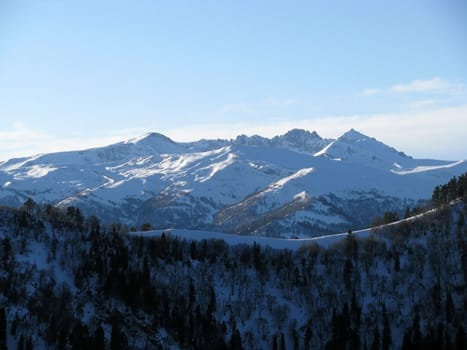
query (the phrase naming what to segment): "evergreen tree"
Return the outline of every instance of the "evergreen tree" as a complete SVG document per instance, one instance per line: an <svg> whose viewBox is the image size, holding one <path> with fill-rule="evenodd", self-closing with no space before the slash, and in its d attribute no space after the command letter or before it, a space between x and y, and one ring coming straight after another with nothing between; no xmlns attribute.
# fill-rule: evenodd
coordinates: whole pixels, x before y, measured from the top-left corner
<svg viewBox="0 0 467 350"><path fill-rule="evenodd" d="M352 284L352 280L353 264L350 258L347 258L344 266L343 273L343 278L345 286L347 290L350 290Z"/></svg>
<svg viewBox="0 0 467 350"><path fill-rule="evenodd" d="M406 219L410 217L410 208L408 207L407 206L404 214L404 218Z"/></svg>
<svg viewBox="0 0 467 350"><path fill-rule="evenodd" d="M420 318L418 310L418 308L415 312L415 314L412 327L412 340L415 344L420 341L422 337L420 325Z"/></svg>
<svg viewBox="0 0 467 350"><path fill-rule="evenodd" d="M306 327L304 337L304 346L306 350L310 349L312 336L312 329L310 324L309 323Z"/></svg>
<svg viewBox="0 0 467 350"><path fill-rule="evenodd" d="M101 325L96 330L94 334L92 345L92 347L94 350L98 350L105 349L105 338L104 331Z"/></svg>
<svg viewBox="0 0 467 350"><path fill-rule="evenodd" d="M361 308L358 303L357 301L355 287L352 292L350 315L352 323L352 325L354 329L358 329L360 328L361 318Z"/></svg>
<svg viewBox="0 0 467 350"><path fill-rule="evenodd" d="M372 340L371 350L379 350L380 348L380 337L377 325L374 329L373 342Z"/></svg>
<svg viewBox="0 0 467 350"><path fill-rule="evenodd" d="M465 350L467 347L467 345L465 333L464 329L462 325L459 325L456 335L456 350Z"/></svg>
<svg viewBox="0 0 467 350"><path fill-rule="evenodd" d="M0 350L7 350L7 325L6 312L4 307L0 308Z"/></svg>
<svg viewBox="0 0 467 350"><path fill-rule="evenodd" d="M77 350L82 349L88 347L86 346L89 342L88 339L89 337L87 329L85 326L83 326L80 320L77 320L75 325L73 328L71 335L71 341L70 339L72 350Z"/></svg>
<svg viewBox="0 0 467 350"><path fill-rule="evenodd" d="M455 309L453 300L450 292L447 292L446 298L445 309L446 320L449 324L450 323L454 320L453 319L455 313Z"/></svg>
<svg viewBox="0 0 467 350"><path fill-rule="evenodd" d="M3 252L2 261L3 269L7 271L10 269L11 262L13 261L13 255L12 250L11 241L9 237L5 237L2 241L2 246Z"/></svg>
<svg viewBox="0 0 467 350"><path fill-rule="evenodd" d="M25 348L25 338L23 334L22 333L18 341L17 346L17 350L24 350Z"/></svg>
<svg viewBox="0 0 467 350"><path fill-rule="evenodd" d="M457 184L457 179L458 178L454 177L448 182L447 187L447 197L448 201L454 200L456 199L458 195Z"/></svg>
<svg viewBox="0 0 467 350"><path fill-rule="evenodd" d="M272 346L272 350L278 350L277 335L274 335L273 337Z"/></svg>
<svg viewBox="0 0 467 350"><path fill-rule="evenodd" d="M433 206L437 207L440 203L441 199L441 191L440 186L436 186L433 191L432 195L432 199L431 199Z"/></svg>
<svg viewBox="0 0 467 350"><path fill-rule="evenodd" d="M235 328L232 332L231 338L230 341L230 349L233 350L243 350L242 341L241 336L239 330Z"/></svg>
<svg viewBox="0 0 467 350"><path fill-rule="evenodd" d="M436 314L439 314L441 310L441 287L439 283L440 282L436 282L432 289L432 301Z"/></svg>
<svg viewBox="0 0 467 350"><path fill-rule="evenodd" d="M280 350L286 350L286 346L284 333L281 333L280 342Z"/></svg>
<svg viewBox="0 0 467 350"><path fill-rule="evenodd" d="M31 336L27 336L29 337L26 340L25 346L25 350L33 350L33 344Z"/></svg>
<svg viewBox="0 0 467 350"><path fill-rule="evenodd" d="M386 308L384 304L383 305L383 332L381 342L381 346L382 350L387 350L390 348L392 336L391 335L391 331L390 327Z"/></svg>
<svg viewBox="0 0 467 350"><path fill-rule="evenodd" d="M210 286L209 291L210 289L209 296L209 301L207 309L207 314L213 317L216 310L216 295L213 286Z"/></svg>
<svg viewBox="0 0 467 350"><path fill-rule="evenodd" d="M67 348L67 334L65 330L63 329L59 332L57 344L57 349L60 350L66 350Z"/></svg>
<svg viewBox="0 0 467 350"><path fill-rule="evenodd" d="M111 333L110 346L110 350L122 350L127 349L128 345L127 337L126 336L115 323L112 326Z"/></svg>
<svg viewBox="0 0 467 350"><path fill-rule="evenodd" d="M395 272L399 272L400 270L400 260L399 253L395 252L394 255L394 270Z"/></svg>
<svg viewBox="0 0 467 350"><path fill-rule="evenodd" d="M444 330L443 325L442 323L438 323L438 326L436 332L436 345L438 349L443 349L444 347Z"/></svg>

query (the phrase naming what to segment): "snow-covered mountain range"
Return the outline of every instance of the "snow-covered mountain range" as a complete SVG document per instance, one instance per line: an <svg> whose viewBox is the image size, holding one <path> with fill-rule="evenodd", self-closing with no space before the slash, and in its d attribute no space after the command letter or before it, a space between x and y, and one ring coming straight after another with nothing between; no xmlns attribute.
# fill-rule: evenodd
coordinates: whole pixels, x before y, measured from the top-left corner
<svg viewBox="0 0 467 350"><path fill-rule="evenodd" d="M311 236L368 226L374 217L388 211L416 205L418 201L430 198L433 187L467 171L466 160L452 161L414 159L374 139L352 129L336 139L323 139L317 133L296 129L272 138L239 136L232 140L204 140L188 143L176 143L162 134L153 133L101 148L39 155L0 162L0 204L20 205L28 198L61 206L78 206L84 213L96 215L106 222L118 221L135 226L147 223L156 228L176 227L240 233L294 236Z"/></svg>

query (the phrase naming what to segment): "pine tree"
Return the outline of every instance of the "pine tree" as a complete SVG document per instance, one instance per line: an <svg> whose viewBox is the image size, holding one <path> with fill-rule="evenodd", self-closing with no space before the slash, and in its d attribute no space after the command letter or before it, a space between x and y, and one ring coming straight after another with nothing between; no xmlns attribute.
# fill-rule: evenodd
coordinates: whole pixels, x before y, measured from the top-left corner
<svg viewBox="0 0 467 350"><path fill-rule="evenodd" d="M8 349L7 344L7 324L6 313L5 308L1 308L0 311L0 350L6 350Z"/></svg>
<svg viewBox="0 0 467 350"><path fill-rule="evenodd" d="M412 327L412 337L413 343L415 343L419 342L422 337L420 325L420 317L417 309L415 312L415 314Z"/></svg>
<svg viewBox="0 0 467 350"><path fill-rule="evenodd" d="M311 342L312 336L312 329L310 324L308 324L305 331L304 338L304 345L306 350L310 349Z"/></svg>
<svg viewBox="0 0 467 350"><path fill-rule="evenodd" d="M400 270L400 260L399 253L395 252L394 255L394 270L395 272L399 272Z"/></svg>
<svg viewBox="0 0 467 350"><path fill-rule="evenodd" d="M432 301L436 314L439 314L441 310L441 287L438 281L432 288Z"/></svg>
<svg viewBox="0 0 467 350"><path fill-rule="evenodd" d="M280 350L286 350L285 338L284 333L281 333L280 342Z"/></svg>
<svg viewBox="0 0 467 350"><path fill-rule="evenodd" d="M93 343L92 341L93 349L97 350L104 349L105 349L105 340L104 331L101 325L96 330L94 334Z"/></svg>
<svg viewBox="0 0 467 350"><path fill-rule="evenodd" d="M3 268L8 271L10 267L10 265L13 259L12 249L11 242L9 237L5 237L2 241L3 254L2 259Z"/></svg>
<svg viewBox="0 0 467 350"><path fill-rule="evenodd" d="M208 315L213 316L214 318L214 314L216 311L216 295L213 286L210 286L209 299L207 310Z"/></svg>
<svg viewBox="0 0 467 350"><path fill-rule="evenodd" d="M466 338L464 329L462 325L459 325L456 335L456 350L465 350L467 346Z"/></svg>
<svg viewBox="0 0 467 350"><path fill-rule="evenodd" d="M447 187L447 197L448 201L454 200L456 199L458 194L457 187L457 179L458 178L454 177L448 182Z"/></svg>
<svg viewBox="0 0 467 350"><path fill-rule="evenodd" d="M272 343L272 350L278 350L277 337L278 336L274 335Z"/></svg>
<svg viewBox="0 0 467 350"><path fill-rule="evenodd" d="M390 347L392 340L391 331L388 319L387 311L385 306L383 303L383 332L382 336L381 343L382 350L388 350Z"/></svg>
<svg viewBox="0 0 467 350"><path fill-rule="evenodd" d="M374 332L373 339L371 347L371 350L379 350L380 348L380 337L378 329L378 327L375 327Z"/></svg>
<svg viewBox="0 0 467 350"><path fill-rule="evenodd" d="M404 214L404 218L406 219L410 217L410 208L408 207L407 206Z"/></svg>
<svg viewBox="0 0 467 350"><path fill-rule="evenodd" d="M343 278L345 286L347 290L350 290L352 284L352 280L353 264L350 258L347 258L344 266L343 273Z"/></svg>
<svg viewBox="0 0 467 350"><path fill-rule="evenodd" d="M360 328L361 318L361 307L359 307L356 296L356 294L355 287L352 292L350 315L352 323L353 328L358 330Z"/></svg>
<svg viewBox="0 0 467 350"><path fill-rule="evenodd" d="M33 350L34 347L33 346L32 338L29 335L28 338L26 340L25 346L25 350Z"/></svg>
<svg viewBox="0 0 467 350"><path fill-rule="evenodd" d="M437 329L436 332L436 342L437 348L442 349L444 348L444 330L443 325L442 323L438 323Z"/></svg>
<svg viewBox="0 0 467 350"><path fill-rule="evenodd" d="M432 202L433 206L437 207L440 203L441 199L441 191L440 186L436 186L433 191L432 196Z"/></svg>
<svg viewBox="0 0 467 350"><path fill-rule="evenodd" d="M71 335L71 342L72 350L76 350L81 349L85 347L84 339L86 335L84 333L84 328L81 323L82 322L78 320L73 328Z"/></svg>
<svg viewBox="0 0 467 350"><path fill-rule="evenodd" d="M25 339L24 335L21 335L17 344L17 350L24 350L25 348Z"/></svg>
<svg viewBox="0 0 467 350"><path fill-rule="evenodd" d="M111 330L110 349L113 350L120 350L120 345L121 347L120 340L120 336L119 331L117 328L117 326L113 325Z"/></svg>
<svg viewBox="0 0 467 350"><path fill-rule="evenodd" d="M447 292L446 299L445 308L446 320L448 323L452 322L454 316L455 310L453 300L450 292Z"/></svg>
<svg viewBox="0 0 467 350"><path fill-rule="evenodd" d="M59 332L57 344L57 349L60 350L66 350L67 348L67 334L65 330L63 329Z"/></svg>
<svg viewBox="0 0 467 350"><path fill-rule="evenodd" d="M293 328L292 331L292 340L293 348L294 350L298 350L299 348L299 339L298 334L295 328Z"/></svg>
<svg viewBox="0 0 467 350"><path fill-rule="evenodd" d="M232 332L231 338L230 341L230 348L233 350L243 350L241 336L239 331L235 328Z"/></svg>

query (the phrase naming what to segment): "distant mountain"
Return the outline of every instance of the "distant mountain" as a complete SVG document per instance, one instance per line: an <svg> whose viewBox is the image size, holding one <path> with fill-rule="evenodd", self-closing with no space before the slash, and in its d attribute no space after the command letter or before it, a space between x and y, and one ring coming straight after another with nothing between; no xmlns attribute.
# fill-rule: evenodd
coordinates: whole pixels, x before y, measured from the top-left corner
<svg viewBox="0 0 467 350"><path fill-rule="evenodd" d="M87 214L97 215L107 222L120 221L134 226L149 223L156 228L171 228L205 229L246 234L291 236L312 236L368 226L372 218L387 211L416 205L430 197L433 187L467 171L467 161L417 160L353 129L335 140L321 138L316 132L294 129L285 134L271 138L243 135L231 140L203 140L187 143L178 143L161 134L153 133L104 147L79 151L55 153L8 160L0 163L0 203L19 206L28 198L61 206L77 206Z"/></svg>

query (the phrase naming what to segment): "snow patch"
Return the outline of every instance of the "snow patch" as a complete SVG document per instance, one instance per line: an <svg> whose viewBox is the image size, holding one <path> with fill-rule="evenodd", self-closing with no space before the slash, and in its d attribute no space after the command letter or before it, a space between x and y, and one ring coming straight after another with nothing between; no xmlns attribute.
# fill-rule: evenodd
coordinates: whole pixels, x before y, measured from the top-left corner
<svg viewBox="0 0 467 350"><path fill-rule="evenodd" d="M333 141L328 145L320 151L317 152L312 156L316 157L326 154L330 147L332 147L332 145L338 140L334 140L336 141Z"/></svg>
<svg viewBox="0 0 467 350"><path fill-rule="evenodd" d="M399 175L404 175L417 173L441 169L454 167L459 165L465 162L465 160L461 160L456 162L444 165L426 166L418 166L412 169L403 171L391 170L391 172L392 172Z"/></svg>
<svg viewBox="0 0 467 350"><path fill-rule="evenodd" d="M309 197L308 196L306 191L303 191L297 194L293 197L295 201L296 200L305 200Z"/></svg>
<svg viewBox="0 0 467 350"><path fill-rule="evenodd" d="M175 229L169 229L165 230L160 230L141 232L130 232L129 235L148 237L148 238L159 237L163 234L191 241L199 241L213 239L222 240L231 245L247 244L252 245L255 243L264 247L270 247L273 249L282 249L297 250L306 245L315 243L323 247L328 247L348 237L348 233L342 233L323 236L310 238L302 238L294 239L254 236L241 235L215 232L193 230ZM371 228L352 232L352 235L359 238L368 238L371 234Z"/></svg>
<svg viewBox="0 0 467 350"><path fill-rule="evenodd" d="M40 178L45 176L51 172L52 172L58 169L58 168L50 166L51 165L34 165L29 168L29 169L24 176L22 173L19 177L20 178L26 177L33 178Z"/></svg>
<svg viewBox="0 0 467 350"><path fill-rule="evenodd" d="M214 177L215 174L233 164L236 158L235 154L229 153L224 161L222 161L212 164L207 167L200 169L203 170L209 170L209 175L200 177L196 176L195 181L201 182L205 182L209 180Z"/></svg>
<svg viewBox="0 0 467 350"><path fill-rule="evenodd" d="M313 172L315 170L312 168L303 168L291 175L281 179L277 181L269 186L269 189L279 189L281 188L289 182L296 179L303 177Z"/></svg>

